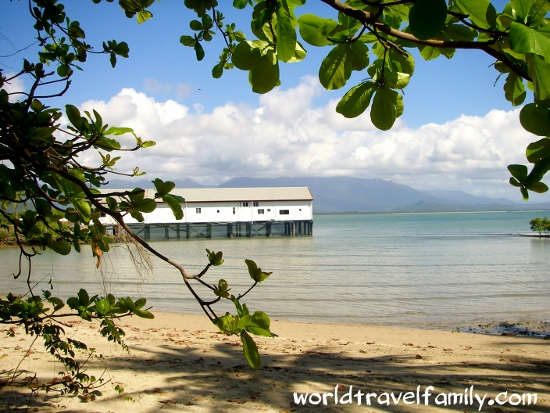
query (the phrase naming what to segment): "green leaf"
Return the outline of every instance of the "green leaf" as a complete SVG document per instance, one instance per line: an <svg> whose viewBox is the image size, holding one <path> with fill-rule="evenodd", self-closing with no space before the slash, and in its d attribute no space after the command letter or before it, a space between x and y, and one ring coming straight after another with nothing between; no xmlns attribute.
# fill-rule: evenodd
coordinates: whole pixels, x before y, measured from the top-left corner
<svg viewBox="0 0 550 413"><path fill-rule="evenodd" d="M52 250L61 255L68 255L71 251L71 244L65 241L61 240L57 241L54 241L47 244L48 248L52 249Z"/></svg>
<svg viewBox="0 0 550 413"><path fill-rule="evenodd" d="M347 59L349 62L352 70L356 71L360 71L364 69L368 66L369 62L369 49L364 43L360 42L353 42L349 45L349 49Z"/></svg>
<svg viewBox="0 0 550 413"><path fill-rule="evenodd" d="M393 125L397 117L397 113L396 106L398 97L398 93L386 86L382 86L377 91L374 97L370 115L373 123L379 130L389 130Z"/></svg>
<svg viewBox="0 0 550 413"><path fill-rule="evenodd" d="M527 178L528 174L528 170L526 166L522 165L513 164L508 166L508 170L512 175L515 178L520 182L525 182Z"/></svg>
<svg viewBox="0 0 550 413"><path fill-rule="evenodd" d="M221 251L217 252L211 251L208 249L206 249L208 258L211 265L215 266L219 266L223 264L224 261L222 257L223 257L223 252Z"/></svg>
<svg viewBox="0 0 550 413"><path fill-rule="evenodd" d="M132 312L136 315L141 318L150 319L154 319L154 315L150 312L146 310L137 309L137 308Z"/></svg>
<svg viewBox="0 0 550 413"><path fill-rule="evenodd" d="M435 59L441 55L441 50L438 48L427 46L421 45L420 47L419 45L419 50L422 57L427 61Z"/></svg>
<svg viewBox="0 0 550 413"><path fill-rule="evenodd" d="M516 22L512 22L510 28L509 35L509 39L511 50L515 52L524 54L529 53L535 54L545 59L546 63L550 62L550 39L536 30Z"/></svg>
<svg viewBox="0 0 550 413"><path fill-rule="evenodd" d="M269 50L266 55L261 58L258 66L250 70L249 75L249 83L251 84L253 92L261 94L267 93L280 84L279 73L279 66L272 50Z"/></svg>
<svg viewBox="0 0 550 413"><path fill-rule="evenodd" d="M124 301L126 308L128 308L129 311L133 312L136 310L135 305L135 304L131 298L130 297L126 297L125 299L120 299Z"/></svg>
<svg viewBox="0 0 550 413"><path fill-rule="evenodd" d="M520 122L524 129L533 134L540 136L550 136L550 112L547 108L540 107L533 103L525 105L521 110L520 115Z"/></svg>
<svg viewBox="0 0 550 413"><path fill-rule="evenodd" d="M395 72L391 72L385 76L385 82L387 86L393 89L401 89L405 88L408 84L410 80L410 75L405 73Z"/></svg>
<svg viewBox="0 0 550 413"><path fill-rule="evenodd" d="M331 50L323 61L319 70L319 78L322 85L328 90L333 90L342 88L350 77L353 70L362 70L369 64L368 49L362 42L355 42L353 43L339 44Z"/></svg>
<svg viewBox="0 0 550 413"><path fill-rule="evenodd" d="M125 127L111 127L103 133L106 135L113 135L117 136L122 135L128 133L132 133L135 131L131 128Z"/></svg>
<svg viewBox="0 0 550 413"><path fill-rule="evenodd" d="M233 0L233 6L237 9L245 9L248 4L248 0Z"/></svg>
<svg viewBox="0 0 550 413"><path fill-rule="evenodd" d="M80 289L77 294L78 298L79 305L86 307L90 304L90 298L86 290L84 289Z"/></svg>
<svg viewBox="0 0 550 413"><path fill-rule="evenodd" d="M409 53L405 56L400 53L394 48L392 48L389 53L389 64L392 70L397 72L409 74L411 76L413 75L415 67L415 62L413 56Z"/></svg>
<svg viewBox="0 0 550 413"><path fill-rule="evenodd" d="M378 86L376 82L372 80L369 80L352 88L341 98L336 107L337 112L348 118L353 118L362 114L370 104L371 99Z"/></svg>
<svg viewBox="0 0 550 413"><path fill-rule="evenodd" d="M545 184L541 182L534 182L526 185L526 189L538 193L544 193L548 191L548 186Z"/></svg>
<svg viewBox="0 0 550 413"><path fill-rule="evenodd" d="M268 278L272 273L273 272L263 272L260 267L259 269L254 261L246 259L245 262L247 265L250 277L255 281L257 282L261 282Z"/></svg>
<svg viewBox="0 0 550 413"><path fill-rule="evenodd" d="M255 369L259 369L261 366L261 359L259 354L258 349L254 341L248 333L244 330L242 330L240 335L243 346L243 353L250 366Z"/></svg>
<svg viewBox="0 0 550 413"><path fill-rule="evenodd" d="M533 83L535 98L535 100L542 101L550 99L550 67L549 62L536 55L528 54L526 58L528 64L529 72L533 79Z"/></svg>
<svg viewBox="0 0 550 413"><path fill-rule="evenodd" d="M152 141L146 141L141 144L142 149L143 148L147 148L152 147L156 145L156 142Z"/></svg>
<svg viewBox="0 0 550 413"><path fill-rule="evenodd" d="M409 13L409 29L414 36L421 40L431 39L437 37L442 31L445 26L447 15L447 5L445 0L416 0Z"/></svg>
<svg viewBox="0 0 550 413"><path fill-rule="evenodd" d="M476 35L476 31L473 29L463 25L459 24L452 24L445 26L444 31L445 35L448 36L451 41L466 41L470 42L475 40Z"/></svg>
<svg viewBox="0 0 550 413"><path fill-rule="evenodd" d="M455 0L455 2L459 7L476 26L483 28L490 28L496 25L496 11L492 3L488 0Z"/></svg>
<svg viewBox="0 0 550 413"><path fill-rule="evenodd" d="M521 183L516 179L512 177L509 179L509 183L513 186L517 187L521 187Z"/></svg>
<svg viewBox="0 0 550 413"><path fill-rule="evenodd" d="M194 37L186 35L182 35L180 38L180 43L185 46L188 46L193 47L195 44L196 40Z"/></svg>
<svg viewBox="0 0 550 413"><path fill-rule="evenodd" d="M107 151L117 150L121 149L121 145L120 144L117 140L113 139L107 138L103 136L98 139L94 142L94 145L99 148L103 149Z"/></svg>
<svg viewBox="0 0 550 413"><path fill-rule="evenodd" d="M214 66L212 70L212 76L217 79L222 77L224 68L224 62L220 62Z"/></svg>
<svg viewBox="0 0 550 413"><path fill-rule="evenodd" d="M526 95L523 79L518 76L513 72L508 75L504 86L505 96L507 100L511 102L513 106L517 106L523 103L525 99Z"/></svg>
<svg viewBox="0 0 550 413"><path fill-rule="evenodd" d="M190 25L190 28L195 31L199 31L203 29L203 25L200 21L196 20L192 20L189 25Z"/></svg>
<svg viewBox="0 0 550 413"><path fill-rule="evenodd" d="M60 299L56 297L49 297L48 300L50 303L54 305L54 311L57 311L65 306L65 303Z"/></svg>
<svg viewBox="0 0 550 413"><path fill-rule="evenodd" d="M202 61L203 60L205 56L205 52L201 44L197 41L194 45L194 49L196 54L196 57L198 61Z"/></svg>
<svg viewBox="0 0 550 413"><path fill-rule="evenodd" d="M246 304L241 305L237 298L233 296L231 296L231 298L236 308L238 316L241 317L243 317L250 314L247 307Z"/></svg>
<svg viewBox="0 0 550 413"><path fill-rule="evenodd" d="M342 88L346 83L352 73L346 66L346 56L348 49L345 45L339 44L331 50L320 66L319 73L319 78L322 85L328 90L334 90Z"/></svg>
<svg viewBox="0 0 550 413"><path fill-rule="evenodd" d="M253 41L246 41L238 44L235 48L232 55L232 63L238 68L242 70L250 70L258 67L261 61L262 57L261 50L269 46L267 42L259 41L251 42Z"/></svg>
<svg viewBox="0 0 550 413"><path fill-rule="evenodd" d="M57 73L59 77L68 77L72 72L72 70L69 65L59 65L57 69Z"/></svg>
<svg viewBox="0 0 550 413"><path fill-rule="evenodd" d="M536 163L540 161L545 158L550 158L550 138L544 138L536 142L529 144L527 148L526 153L527 160L531 163Z"/></svg>
<svg viewBox="0 0 550 413"><path fill-rule="evenodd" d="M137 13L137 18L138 24L141 24L150 19L153 17L153 14L147 10L142 10Z"/></svg>
<svg viewBox="0 0 550 413"><path fill-rule="evenodd" d="M80 130L82 126L83 122L81 117L80 112L76 106L72 105L67 105L65 106L66 110L66 114L69 119L69 120L74 127L78 130Z"/></svg>
<svg viewBox="0 0 550 413"><path fill-rule="evenodd" d="M147 198L134 202L134 208L141 212L145 213L149 213L154 211L155 210L157 205L155 201L152 199Z"/></svg>
<svg viewBox="0 0 550 413"><path fill-rule="evenodd" d="M162 200L167 204L172 211L176 220L181 220L183 217L183 210L181 206L180 200L174 196L169 194L162 196Z"/></svg>
<svg viewBox="0 0 550 413"><path fill-rule="evenodd" d="M294 57L296 46L296 32L293 23L293 17L285 0L283 0L281 7L278 8L277 13L277 41L276 46L277 58L286 63Z"/></svg>
<svg viewBox="0 0 550 413"><path fill-rule="evenodd" d="M127 58L129 57L129 47L127 43L125 42L120 42L119 44L118 42L114 48L114 52L118 55Z"/></svg>
<svg viewBox="0 0 550 413"><path fill-rule="evenodd" d="M272 335L269 330L264 329L253 324L250 324L246 327L246 331L252 334L262 336L268 337L272 337Z"/></svg>
<svg viewBox="0 0 550 413"><path fill-rule="evenodd" d="M512 14L514 20L520 22L526 23L530 8L533 3L533 0L512 0L505 6L504 13Z"/></svg>
<svg viewBox="0 0 550 413"><path fill-rule="evenodd" d="M165 182L158 178L151 182L154 184L158 196L162 196L167 194L172 191L175 187L175 183L171 181L167 181Z"/></svg>
<svg viewBox="0 0 550 413"><path fill-rule="evenodd" d="M44 216L47 217L52 216L52 207L50 203L44 199L42 198L36 198L35 201L36 210L39 214Z"/></svg>
<svg viewBox="0 0 550 413"><path fill-rule="evenodd" d="M395 107L396 107L396 116L399 117L403 114L404 110L404 100L402 95L398 93L397 95L397 99Z"/></svg>
<svg viewBox="0 0 550 413"><path fill-rule="evenodd" d="M329 40L329 34L338 26L338 22L331 19L326 19L313 14L303 14L298 20L298 25L301 37L310 45L320 47L335 44Z"/></svg>
<svg viewBox="0 0 550 413"><path fill-rule="evenodd" d="M252 316L251 320L254 324L263 329L269 331L270 327L270 320L266 313L265 313L261 311L255 311Z"/></svg>
<svg viewBox="0 0 550 413"><path fill-rule="evenodd" d="M550 10L550 2L547 0L536 0L532 5L529 11L527 24L532 27L540 24L543 22L546 15Z"/></svg>
<svg viewBox="0 0 550 413"><path fill-rule="evenodd" d="M91 217L91 207L89 203L84 199L80 198L74 198L76 199L71 199L71 202L73 206L78 212L82 217L85 222L86 222L90 221Z"/></svg>

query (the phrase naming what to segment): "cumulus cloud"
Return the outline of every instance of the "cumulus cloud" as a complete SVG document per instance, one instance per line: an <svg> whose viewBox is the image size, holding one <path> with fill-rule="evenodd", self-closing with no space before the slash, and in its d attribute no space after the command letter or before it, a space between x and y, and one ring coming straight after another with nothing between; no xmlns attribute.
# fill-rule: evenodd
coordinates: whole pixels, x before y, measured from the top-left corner
<svg viewBox="0 0 550 413"><path fill-rule="evenodd" d="M90 101L83 104L82 109L97 109L110 124L132 127L142 139L157 141L156 147L123 155L118 171L130 170L137 165L151 176L172 179L191 177L203 183L214 184L235 176L269 177L286 176L348 176L385 179L423 189L457 189L493 196L512 196L516 193L508 184L507 164L524 162L525 147L534 138L523 130L518 120L519 110L503 111L494 110L482 117L464 116L444 124L428 124L413 130L399 119L392 130L382 133L373 126L368 113L354 119L346 119L335 112L335 100L322 107L315 107L312 102L323 92L316 79L307 77L296 88L276 91L260 97L258 105L228 103L206 113L200 104L190 108L171 100L159 101L132 89L124 89L108 101Z"/></svg>
<svg viewBox="0 0 550 413"><path fill-rule="evenodd" d="M14 102L18 100L24 95L19 94L25 91L25 87L23 79L20 75L19 77L14 78L9 81L4 83L3 88L8 93L10 102ZM8 79L16 75L14 72L9 72L4 75Z"/></svg>

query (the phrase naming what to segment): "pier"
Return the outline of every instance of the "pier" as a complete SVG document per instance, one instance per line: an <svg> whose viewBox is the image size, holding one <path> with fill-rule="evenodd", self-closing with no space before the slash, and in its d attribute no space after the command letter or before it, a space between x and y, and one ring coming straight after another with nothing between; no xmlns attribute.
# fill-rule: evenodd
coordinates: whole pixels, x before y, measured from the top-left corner
<svg viewBox="0 0 550 413"><path fill-rule="evenodd" d="M137 235L146 240L157 239L188 239L211 238L255 237L260 236L270 237L273 236L313 236L313 220L304 220L302 221L265 221L243 222L219 222L197 223L132 223L128 225ZM115 234L115 228L111 229Z"/></svg>

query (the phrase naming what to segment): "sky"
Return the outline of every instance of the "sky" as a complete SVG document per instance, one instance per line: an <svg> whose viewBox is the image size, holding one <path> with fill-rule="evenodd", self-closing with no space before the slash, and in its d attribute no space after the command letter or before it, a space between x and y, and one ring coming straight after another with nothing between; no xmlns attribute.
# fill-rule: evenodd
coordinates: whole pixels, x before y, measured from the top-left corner
<svg viewBox="0 0 550 413"><path fill-rule="evenodd" d="M264 95L253 94L249 85L247 73L235 69L225 72L221 79L212 79L211 72L221 51L221 36L206 46L206 59L197 63L193 50L178 43L180 35L192 33L187 22L193 18L181 1L156 2L151 8L154 18L139 26L135 19L126 18L116 2L96 5L89 1L65 0L66 10L73 20L78 20L86 33L86 41L101 51L101 42L113 39L127 42L130 47L130 59L119 58L116 69L111 69L107 56L91 54L65 95L47 103L58 108L70 103L84 110L97 110L109 125L132 127L141 138L157 142L156 147L125 154L116 167L119 172L129 172L136 166L147 173L146 178L178 179L191 178L202 184L215 185L236 177L323 176L348 176L389 180L419 189L441 189L462 190L472 194L521 200L520 192L508 184L507 164L526 164L525 147L538 138L524 131L519 123L519 110L504 99L503 80L492 66L493 60L478 51L460 51L450 60L443 57L426 62L416 55L416 71L404 93L405 111L389 132L378 131L371 123L368 111L354 119L347 119L335 112L336 103L349 89L367 77L365 72L354 74L342 90L327 92L318 82L318 68L330 48L317 48L304 44L308 54L304 62L281 65L281 86ZM20 70L22 57L34 60L38 48L25 0L0 3L0 67L6 74ZM224 14L248 35L250 9L238 12L227 7ZM317 0L309 0L305 7L296 9L296 14L315 13L334 18L330 8ZM550 195L532 195L534 202L550 200ZM30 87L28 81L10 86L15 89ZM83 160L92 164L99 160L96 155ZM494 2L501 10L503 1Z"/></svg>

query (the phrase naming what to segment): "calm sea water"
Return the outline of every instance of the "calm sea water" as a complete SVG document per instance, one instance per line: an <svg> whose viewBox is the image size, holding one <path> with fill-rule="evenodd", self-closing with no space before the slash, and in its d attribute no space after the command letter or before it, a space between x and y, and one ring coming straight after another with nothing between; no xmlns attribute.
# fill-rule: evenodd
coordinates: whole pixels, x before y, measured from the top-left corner
<svg viewBox="0 0 550 413"><path fill-rule="evenodd" d="M517 236L529 232L529 219L550 216L550 211L537 212L329 215L314 216L314 237L259 237L249 238L157 241L152 244L164 254L184 265L189 272L199 272L207 262L205 248L224 252L225 263L220 267L213 267L203 279L214 284L220 278L226 279L235 295L246 290L250 284L244 259L254 259L263 270L273 272L271 277L251 292L244 300L252 311L260 308L274 318L329 322L374 323L420 327L461 326L479 323L529 321L550 321L550 240ZM118 295L147 298L153 310L192 313L200 313L200 309L185 287L178 272L155 258L153 271L139 274L123 246L114 246L98 270L86 246L83 253L62 258L49 252L32 262L35 280L41 280L40 289L50 289L63 298L83 287L99 296L109 292ZM10 275L17 270L17 249L1 249L2 291L24 291L23 281L12 281ZM226 304L220 308L220 314L233 308ZM206 291L206 298L215 296Z"/></svg>

